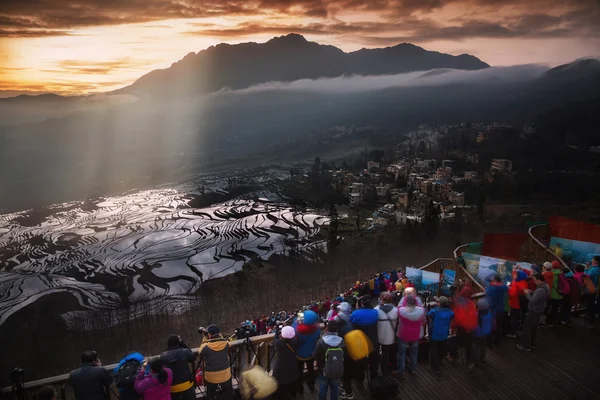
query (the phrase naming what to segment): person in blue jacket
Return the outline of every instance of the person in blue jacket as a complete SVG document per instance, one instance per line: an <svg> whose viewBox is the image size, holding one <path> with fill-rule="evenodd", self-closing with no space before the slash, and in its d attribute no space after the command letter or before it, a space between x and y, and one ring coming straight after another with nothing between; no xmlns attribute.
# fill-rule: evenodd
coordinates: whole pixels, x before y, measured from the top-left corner
<svg viewBox="0 0 600 400"><path fill-rule="evenodd" d="M299 378L297 392L303 394L304 390L304 370L305 364L307 369L308 384L311 389L315 386L315 372L313 354L320 336L320 329L318 315L309 309L299 314L293 326L295 331L298 342L298 347L296 352L296 356L298 360Z"/></svg>
<svg viewBox="0 0 600 400"><path fill-rule="evenodd" d="M378 298L381 292L380 280L383 279L378 275L377 275L374 280L374 285L373 296L376 298Z"/></svg>
<svg viewBox="0 0 600 400"><path fill-rule="evenodd" d="M363 331L370 340L373 345L373 350L367 359L361 361L362 365L360 368L363 372L360 381L364 380L364 370L366 370L367 363L370 363L370 380L374 379L378 376L379 364L378 359L379 345L378 332L377 328L379 317L378 311L373 308L371 298L368 294L360 298L360 308L351 314L351 321L354 328Z"/></svg>
<svg viewBox="0 0 600 400"><path fill-rule="evenodd" d="M477 301L478 323L474 333L474 347L475 365L480 369L485 363L485 351L487 338L492 334L493 318L488 300L484 298ZM469 372L473 372L474 365L470 364L469 367Z"/></svg>
<svg viewBox="0 0 600 400"><path fill-rule="evenodd" d="M503 334L503 323L505 312L505 296L508 292L508 286L502 282L502 279L500 275L496 274L490 284L486 291L487 299L490 305L490 311L495 322L495 334L489 336L488 343L491 345L499 345Z"/></svg>
<svg viewBox="0 0 600 400"><path fill-rule="evenodd" d="M450 308L450 303L447 297L441 296L438 301L439 306L429 311L428 316L430 320L430 327L431 331L430 340L430 366L432 371L437 374L441 373L441 361L447 352L447 341L449 334L451 321L454 316L453 312Z"/></svg>
<svg viewBox="0 0 600 400"><path fill-rule="evenodd" d="M131 385L123 386L117 384L119 392L119 399L124 400L135 400L140 398L135 392L133 383L135 382L132 381ZM119 374L119 369L126 363L131 360L139 361L140 366L143 364L145 359L143 355L138 352L131 352L122 359L117 366L112 370L116 378ZM137 375L137 370L134 379Z"/></svg>

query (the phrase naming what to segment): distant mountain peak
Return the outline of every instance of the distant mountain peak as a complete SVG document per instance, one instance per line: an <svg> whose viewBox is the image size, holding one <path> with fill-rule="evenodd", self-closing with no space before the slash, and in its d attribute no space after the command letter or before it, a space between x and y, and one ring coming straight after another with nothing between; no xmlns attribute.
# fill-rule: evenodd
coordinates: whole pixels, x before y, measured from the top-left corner
<svg viewBox="0 0 600 400"><path fill-rule="evenodd" d="M309 43L307 39L302 35L295 33L289 33L291 34L284 35L277 37L275 37L267 42L268 43L272 43L293 44L302 44Z"/></svg>
<svg viewBox="0 0 600 400"><path fill-rule="evenodd" d="M301 34L291 33L286 35L275 37L265 43L245 43L232 45L220 44L196 53L190 53L183 59L175 63L168 69L152 71L139 79L130 86L116 92L141 96L184 96L215 92L224 88L239 89L273 81L288 82L303 79L331 78L346 75L386 75L443 68L470 70L486 68L490 66L473 56L466 58L427 50L409 43L402 43L392 47L373 49L363 49L359 51L347 53L336 47L309 41Z"/></svg>

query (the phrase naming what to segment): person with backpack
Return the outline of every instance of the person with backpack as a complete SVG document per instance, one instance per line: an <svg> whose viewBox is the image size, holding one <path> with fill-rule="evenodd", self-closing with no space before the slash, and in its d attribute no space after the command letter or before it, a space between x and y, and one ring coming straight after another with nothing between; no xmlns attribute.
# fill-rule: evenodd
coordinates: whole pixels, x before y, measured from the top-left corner
<svg viewBox="0 0 600 400"><path fill-rule="evenodd" d="M326 332L318 342L313 354L313 358L317 361L319 376L320 387L319 392L319 400L327 400L328 389L330 392L330 400L338 400L338 394L339 382L343 375L344 365L344 360L346 357L346 349L344 341L338 334L339 325L337 321L333 320L327 323Z"/></svg>
<svg viewBox="0 0 600 400"><path fill-rule="evenodd" d="M274 345L277 357L273 371L273 375L278 383L277 399L284 400L290 399L295 396L299 374L296 355L298 346L298 342L294 328L290 326L286 326L275 332Z"/></svg>
<svg viewBox="0 0 600 400"><path fill-rule="evenodd" d="M81 356L82 366L70 373L68 380L69 385L73 387L75 398L77 400L104 400L108 399L110 387L113 381L111 374L103 367L96 351L84 351Z"/></svg>
<svg viewBox="0 0 600 400"><path fill-rule="evenodd" d="M596 301L598 296L598 292L600 288L600 255L592 256L591 267L586 272L589 276L593 284L595 291L596 295L594 299L596 306L594 311L594 315L596 314L600 314L600 301ZM593 323L590 324L593 326Z"/></svg>
<svg viewBox="0 0 600 400"><path fill-rule="evenodd" d="M364 372L369 364L370 375L370 379L375 379L378 375L379 366L378 359L379 348L378 329L378 324L379 316L378 311L373 308L371 304L371 297L367 295L360 298L360 308L352 313L351 320L353 327L364 332L371 342L373 347L372 350L367 359L361 360L363 375L359 376L364 380Z"/></svg>
<svg viewBox="0 0 600 400"><path fill-rule="evenodd" d="M207 329L199 328L199 330L205 336L198 350L198 354L199 362L204 361L203 374L203 378L207 387L207 400L212 400L216 398L217 387L220 386L222 390L221 395L221 399L226 400L233 400L234 396L231 375L231 369L229 355L229 344L225 338L220 334L219 326L212 324Z"/></svg>
<svg viewBox="0 0 600 400"><path fill-rule="evenodd" d="M495 274L486 291L487 298L490 305L490 311L495 321L495 334L489 336L488 343L491 345L499 345L503 334L503 324L505 312L505 295L508 291L508 286L502 282L502 278L499 274Z"/></svg>
<svg viewBox="0 0 600 400"><path fill-rule="evenodd" d="M453 359L457 359L460 345L464 345L466 354L467 365L474 365L473 338L473 334L477 326L477 311L476 306L472 299L473 291L470 286L464 285L459 291L455 301L453 310L454 314L453 324L456 329L456 341L451 350L451 355Z"/></svg>
<svg viewBox="0 0 600 400"><path fill-rule="evenodd" d="M449 335L450 325L453 318L454 314L450 308L450 303L447 297L441 296L438 301L438 307L431 309L427 315L430 321L430 327L431 331L430 340L430 354L429 359L432 372L437 374L441 373L441 362L447 351L447 340Z"/></svg>
<svg viewBox="0 0 600 400"><path fill-rule="evenodd" d="M546 307L550 292L550 288L545 282L543 275L534 273L533 278L537 286L533 293L528 289L525 290L525 294L529 302L528 305L528 311L523 328L521 339L521 343L517 344L517 348L522 351L530 351L535 348L535 341L538 325Z"/></svg>
<svg viewBox="0 0 600 400"><path fill-rule="evenodd" d="M556 260L551 263L552 284L550 285L551 289L549 305L548 316L546 320L546 326L551 327L557 322L560 306L563 301L563 290L565 286L564 276L562 276L562 264Z"/></svg>
<svg viewBox="0 0 600 400"><path fill-rule="evenodd" d="M297 389L299 394L303 394L304 390L304 369L306 364L307 372L308 384L311 389L315 386L315 379L314 360L312 356L320 336L320 329L318 315L314 312L310 310L299 313L297 319L293 325L298 341L298 347L296 356L298 361L297 366L299 372L298 385Z"/></svg>
<svg viewBox="0 0 600 400"><path fill-rule="evenodd" d="M381 371L383 376L391 375L392 365L396 366L396 334L398 326L398 308L393 305L393 295L389 292L385 292L380 295L382 305L376 307L378 314L378 322L377 326L378 340L381 347Z"/></svg>
<svg viewBox="0 0 600 400"><path fill-rule="evenodd" d="M476 328L473 335L474 339L473 348L475 365L471 364L469 366L469 372L473 372L474 366L481 369L485 363L486 353L486 342L492 333L493 323L494 317L490 310L490 305L487 299L483 298L477 302L478 319Z"/></svg>
<svg viewBox="0 0 600 400"><path fill-rule="evenodd" d="M189 365L194 363L195 357L192 351L188 348L179 335L170 335L167 341L167 350L161 354L160 359L165 367L169 368L172 372L172 381L170 391L172 400L195 400L194 377Z"/></svg>
<svg viewBox="0 0 600 400"><path fill-rule="evenodd" d="M155 359L150 364L150 373L146 373L147 362L145 362L137 375L135 382L135 392L143 397L144 400L171 400L170 388L173 378L173 374L171 370L167 368L164 368L163 362L159 359Z"/></svg>
<svg viewBox="0 0 600 400"><path fill-rule="evenodd" d="M588 319L587 324L588 328L593 328L595 320L596 309L595 308L596 299L598 292L598 285L597 287L598 275L594 272L599 269L597 265L591 267L584 271L584 266L576 266L576 279L581 282L582 303L586 305L586 311ZM595 273L593 276L587 273ZM594 282L594 277L596 278L596 282Z"/></svg>
<svg viewBox="0 0 600 400"><path fill-rule="evenodd" d="M361 365L355 361L350 357L345 357L344 362L344 372L342 378L342 386L339 391L339 398L346 400L352 400L354 399L352 387L352 380L360 381L360 376L357 372ZM349 302L342 302L339 306L339 310L338 314L334 319L338 324L338 336L344 338L348 333L354 329L351 319L352 307Z"/></svg>
<svg viewBox="0 0 600 400"><path fill-rule="evenodd" d="M563 271L564 280L567 287L567 290L563 289L563 302L561 303L560 322L561 325L571 326L571 315L572 307L579 304L581 295L581 290L577 282L574 278L574 274L570 269L565 267Z"/></svg>
<svg viewBox="0 0 600 400"><path fill-rule="evenodd" d="M406 302L406 306L400 306L398 311L399 315L399 327L397 336L399 340L398 345L397 363L398 363L397 371L400 378L405 378L406 353L406 349L410 348L410 360L408 370L410 374L414 374L416 370L418 353L419 341L421 337L421 331L425 312L423 307L418 305L415 297L408 296Z"/></svg>
<svg viewBox="0 0 600 400"><path fill-rule="evenodd" d="M505 336L515 339L517 338L517 331L521 329L522 326L521 319L522 314L525 314L526 309L522 309L522 305L526 306L525 295L524 290L528 288L527 275L523 270L517 270L513 281L508 290L509 298L511 329L510 333Z"/></svg>
<svg viewBox="0 0 600 400"><path fill-rule="evenodd" d="M119 392L119 400L134 400L139 398L135 391L134 386L136 378L145 360L144 356L138 352L131 352L122 359L120 361L118 365L114 368L113 372L115 376L115 384Z"/></svg>

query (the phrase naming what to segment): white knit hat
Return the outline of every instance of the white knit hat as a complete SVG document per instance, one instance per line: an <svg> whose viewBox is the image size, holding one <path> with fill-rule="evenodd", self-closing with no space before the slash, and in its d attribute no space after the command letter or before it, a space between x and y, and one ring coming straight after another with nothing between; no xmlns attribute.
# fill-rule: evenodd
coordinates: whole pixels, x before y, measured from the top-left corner
<svg viewBox="0 0 600 400"><path fill-rule="evenodd" d="M285 339L291 339L295 337L295 331L293 327L289 326L284 326L281 332L281 336Z"/></svg>
<svg viewBox="0 0 600 400"><path fill-rule="evenodd" d="M552 269L552 264L549 262L545 262L543 265L544 268L549 270Z"/></svg>

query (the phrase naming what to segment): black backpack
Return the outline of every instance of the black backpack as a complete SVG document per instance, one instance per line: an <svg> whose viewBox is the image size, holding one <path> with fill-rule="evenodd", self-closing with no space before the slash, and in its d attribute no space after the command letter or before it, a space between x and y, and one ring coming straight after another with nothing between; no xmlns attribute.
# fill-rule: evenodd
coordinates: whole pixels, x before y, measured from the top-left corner
<svg viewBox="0 0 600 400"><path fill-rule="evenodd" d="M140 370L141 366L140 361L134 359L130 359L121 365L116 374L115 383L118 388L132 388L134 384L136 377Z"/></svg>
<svg viewBox="0 0 600 400"><path fill-rule="evenodd" d="M341 379L343 374L344 368L344 349L337 347L332 347L327 350L325 356L325 364L323 370L323 374L326 378L331 379Z"/></svg>
<svg viewBox="0 0 600 400"><path fill-rule="evenodd" d="M398 385L393 382L393 381L386 377L377 377L369 382L369 390L374 400L384 400L395 399L399 393Z"/></svg>

